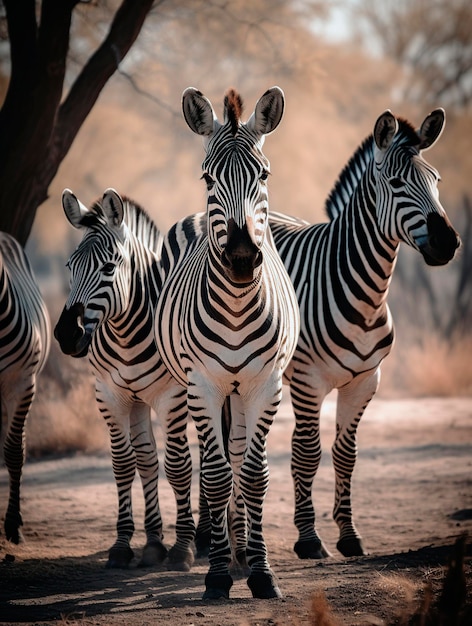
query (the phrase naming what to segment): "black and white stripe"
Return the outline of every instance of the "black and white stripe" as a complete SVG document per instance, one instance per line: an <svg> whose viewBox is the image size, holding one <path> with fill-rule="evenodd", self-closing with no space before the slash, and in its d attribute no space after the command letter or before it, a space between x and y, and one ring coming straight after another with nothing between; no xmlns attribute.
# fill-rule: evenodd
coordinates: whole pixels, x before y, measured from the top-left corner
<svg viewBox="0 0 472 626"><path fill-rule="evenodd" d="M212 538L204 598L228 597L232 582L229 570L231 554L226 515L233 484L232 469L226 458L221 412L226 397L236 393L243 405L246 431L244 457L237 480L248 511L248 537L247 558L251 571L248 582L254 597L274 597L280 594L269 567L262 525L262 511L269 478L265 443L267 434L281 399L283 373L295 348L299 327L298 308L292 285L274 246L267 227L268 207L267 182L269 164L261 149L265 135L276 128L282 115L284 101L281 89L271 88L260 98L253 114L245 125L240 120L242 104L239 94L230 90L225 99L225 118L223 123L218 122L209 101L198 91L190 88L183 95L184 116L191 129L203 137L206 154L203 164L203 174L208 190L207 219L208 233L181 262L164 285L156 314L156 332L158 347L166 365L176 379L188 388L188 409L195 423L202 449L202 487L211 512ZM169 237L175 242L175 235L172 229ZM184 224L196 223L190 218Z"/></svg>
<svg viewBox="0 0 472 626"><path fill-rule="evenodd" d="M397 256L399 243L403 241L420 252L428 265L444 265L452 259L460 241L439 201L437 186L439 175L423 158L422 151L432 146L441 134L445 120L444 110L438 109L426 117L419 131L387 111L378 118L372 135L358 149L342 173L327 202L330 223L312 225L281 215L271 215L270 223L276 245L295 287L300 308L301 332L295 355L285 373L285 381L289 382L296 423L292 443L292 470L295 492L295 522L300 536L294 548L300 558L319 558L328 554L315 529L315 515L312 497L313 480L320 462L320 412L324 398L333 388L338 390L335 440L331 452L336 475L334 517L340 532L337 547L345 556L364 554L361 538L354 525L351 502L351 479L357 456L356 435L359 422L379 383L381 362L390 352L394 340L393 324L387 302L388 291Z"/></svg>
<svg viewBox="0 0 472 626"><path fill-rule="evenodd" d="M116 191L110 189L88 210L69 189L63 192L63 208L68 219L73 226L84 231L83 239L68 261L71 277L70 294L54 332L64 353L77 357L88 355L96 381L96 398L99 409L109 429L113 467L118 493L117 539L109 551L108 567L127 567L134 555L130 545L134 530L131 495L132 483L138 470L144 492L146 544L140 561L141 565L151 565L167 559L168 568L188 570L194 560L191 545L195 531L190 500L190 489L192 469L186 431L187 410L185 389L176 383L166 370L158 354L154 337L154 319L156 303L162 287L160 261L162 238L155 225L143 209L128 199L122 199ZM163 529L158 496L158 457L150 416L151 406L161 419L166 437L165 464L166 475L176 495L177 507L176 543L168 553L163 543ZM170 268L174 261L168 258L167 263Z"/></svg>
<svg viewBox="0 0 472 626"><path fill-rule="evenodd" d="M0 231L0 397L1 403L0 426L2 432L4 459L9 475L9 497L4 524L6 538L14 543L19 543L22 537L20 528L23 524L20 509L20 490L22 473L25 457L25 425L37 388L37 378L46 360L49 351L50 339L49 316L28 260L22 247L11 235Z"/></svg>

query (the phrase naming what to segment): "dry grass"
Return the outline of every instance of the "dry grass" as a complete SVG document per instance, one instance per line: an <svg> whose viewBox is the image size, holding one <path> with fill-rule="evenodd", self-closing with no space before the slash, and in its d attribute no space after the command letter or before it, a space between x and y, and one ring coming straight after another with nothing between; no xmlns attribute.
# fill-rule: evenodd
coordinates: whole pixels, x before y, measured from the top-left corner
<svg viewBox="0 0 472 626"><path fill-rule="evenodd" d="M382 381L380 389L380 393L387 396L406 397L412 397L433 396L437 397L456 396L467 396L472 395L472 370L471 363L472 343L472 335L454 338L447 340L436 333L418 330L409 333L408 337L398 337L397 342L392 352L382 365Z"/></svg>
<svg viewBox="0 0 472 626"><path fill-rule="evenodd" d="M106 449L108 444L108 434L106 426L98 411L95 399L94 378L90 371L88 359L78 361L62 355L55 341L51 347L50 356L44 372L41 374L37 396L27 423L26 432L28 456L34 458L50 454L59 455L78 451L87 453L96 452Z"/></svg>

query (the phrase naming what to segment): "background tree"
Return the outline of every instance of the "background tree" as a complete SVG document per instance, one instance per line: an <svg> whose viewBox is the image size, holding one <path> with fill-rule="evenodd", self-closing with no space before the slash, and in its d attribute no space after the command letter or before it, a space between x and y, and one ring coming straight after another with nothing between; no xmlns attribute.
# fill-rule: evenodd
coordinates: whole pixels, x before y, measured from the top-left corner
<svg viewBox="0 0 472 626"><path fill-rule="evenodd" d="M42 0L39 11L35 0L3 0L10 48L11 75L5 99L0 112L0 230L11 232L23 245L27 241L34 219L37 207L47 198L49 186L83 123L96 101L101 91L135 41L154 0L124 0L113 15L108 33L99 47L84 65L63 99L72 15L80 0Z"/></svg>
<svg viewBox="0 0 472 626"><path fill-rule="evenodd" d="M402 92L403 97L415 102L426 102L434 106L438 101L458 109L466 109L470 105L472 98L472 6L469 0L434 0L426 2L422 0L361 0L355 10L360 21L358 26L366 28L366 38L380 48L384 55L393 59L407 70Z"/></svg>

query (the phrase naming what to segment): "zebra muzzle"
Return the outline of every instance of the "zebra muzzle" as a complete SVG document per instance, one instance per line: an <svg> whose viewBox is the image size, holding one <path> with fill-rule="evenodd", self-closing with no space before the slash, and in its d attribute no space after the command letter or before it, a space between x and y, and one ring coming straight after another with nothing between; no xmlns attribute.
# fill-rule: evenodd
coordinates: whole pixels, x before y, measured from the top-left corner
<svg viewBox="0 0 472 626"><path fill-rule="evenodd" d="M428 235L424 242L419 243L419 248L422 255L428 265L435 266L445 265L453 258L457 249L461 243L460 238L455 230L444 217L436 213L428 214L427 223Z"/></svg>
<svg viewBox="0 0 472 626"><path fill-rule="evenodd" d="M221 262L230 280L237 283L244 283L251 282L254 278L254 270L258 268L262 263L263 259L263 253L254 242L249 233L246 225L242 228L237 227L232 219L228 224L228 233L227 244L221 255Z"/></svg>
<svg viewBox="0 0 472 626"><path fill-rule="evenodd" d="M87 332L83 324L84 308L82 304L78 303L67 309L65 306L54 329L54 336L58 342L63 353L78 358L86 356L91 340L92 332Z"/></svg>

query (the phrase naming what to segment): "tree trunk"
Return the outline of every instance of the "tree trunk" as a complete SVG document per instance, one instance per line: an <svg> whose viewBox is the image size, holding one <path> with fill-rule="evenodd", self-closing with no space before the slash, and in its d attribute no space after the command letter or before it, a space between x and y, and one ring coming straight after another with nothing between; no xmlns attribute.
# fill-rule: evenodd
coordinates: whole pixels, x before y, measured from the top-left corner
<svg viewBox="0 0 472 626"><path fill-rule="evenodd" d="M6 98L0 113L0 230L13 234L23 246L30 235L37 208L47 199L49 187L83 123L96 101L101 91L135 41L154 0L124 0L114 18L106 39L84 67L62 104L61 100L64 82L72 12L79 0L42 0L39 26L35 14L35 0L4 0L7 15L11 52L11 78Z"/></svg>

